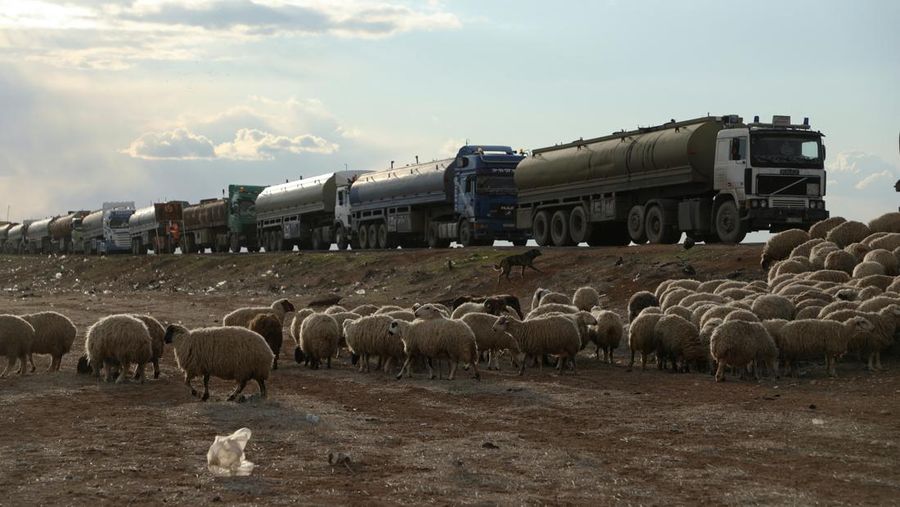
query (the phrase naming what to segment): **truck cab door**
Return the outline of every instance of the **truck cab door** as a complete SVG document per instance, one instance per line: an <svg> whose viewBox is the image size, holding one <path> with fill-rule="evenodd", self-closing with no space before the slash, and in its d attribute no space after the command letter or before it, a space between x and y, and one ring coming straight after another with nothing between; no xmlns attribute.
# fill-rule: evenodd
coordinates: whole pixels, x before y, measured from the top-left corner
<svg viewBox="0 0 900 507"><path fill-rule="evenodd" d="M467 218L475 218L476 175L473 172L466 174L458 174L457 177L455 210L458 214Z"/></svg>
<svg viewBox="0 0 900 507"><path fill-rule="evenodd" d="M335 221L341 224L346 228L349 228L350 220L349 187L343 186L336 189L335 211Z"/></svg>
<svg viewBox="0 0 900 507"><path fill-rule="evenodd" d="M720 192L734 195L740 201L753 189L745 188L745 182L750 181L750 178L746 178L749 167L749 140L747 134L740 134L733 136L717 138L714 174L714 188Z"/></svg>

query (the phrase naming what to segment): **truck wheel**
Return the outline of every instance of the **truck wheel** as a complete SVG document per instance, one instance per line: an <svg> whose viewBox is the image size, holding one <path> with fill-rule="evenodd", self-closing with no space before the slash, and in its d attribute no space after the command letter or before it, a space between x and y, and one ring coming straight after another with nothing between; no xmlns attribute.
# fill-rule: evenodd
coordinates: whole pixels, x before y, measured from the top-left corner
<svg viewBox="0 0 900 507"><path fill-rule="evenodd" d="M357 240L359 244L360 249L369 249L368 238L368 227L365 225L360 225L357 235Z"/></svg>
<svg viewBox="0 0 900 507"><path fill-rule="evenodd" d="M368 226L368 249L374 249L378 248L378 228L376 224L372 224Z"/></svg>
<svg viewBox="0 0 900 507"><path fill-rule="evenodd" d="M661 206L653 206L646 210L645 223L645 230L647 238L651 244L675 244L680 239L681 233L675 227L674 222L676 217L669 216Z"/></svg>
<svg viewBox="0 0 900 507"><path fill-rule="evenodd" d="M570 213L568 223L569 231L573 244L577 244L588 241L591 235L593 224L589 221L588 216L583 206L576 206Z"/></svg>
<svg viewBox="0 0 900 507"><path fill-rule="evenodd" d="M377 226L377 245L379 249L388 249L390 245L389 238L389 234L387 230L386 224L382 223Z"/></svg>
<svg viewBox="0 0 900 507"><path fill-rule="evenodd" d="M534 218L532 226L533 235L535 240L539 246L548 246L550 243L550 217L548 211L539 211Z"/></svg>
<svg viewBox="0 0 900 507"><path fill-rule="evenodd" d="M715 224L717 237L724 243L740 243L747 234L740 219L740 215L734 200L729 200L722 203L717 210Z"/></svg>
<svg viewBox="0 0 900 507"><path fill-rule="evenodd" d="M284 239L283 234L276 231L277 232L273 232L273 251L277 251L279 252L285 250L285 243Z"/></svg>
<svg viewBox="0 0 900 507"><path fill-rule="evenodd" d="M527 243L527 239L517 239L511 241L514 246L518 247L522 247L526 245Z"/></svg>
<svg viewBox="0 0 900 507"><path fill-rule="evenodd" d="M550 222L550 235L554 245L559 247L572 245L569 232L569 228L568 224L569 214L567 210L557 210L552 216Z"/></svg>
<svg viewBox="0 0 900 507"><path fill-rule="evenodd" d="M322 245L323 241L318 233L313 233L310 241L311 243L311 249L317 251L322 249Z"/></svg>
<svg viewBox="0 0 900 507"><path fill-rule="evenodd" d="M645 225L645 208L640 205L634 205L629 211L627 219L627 228L630 239L636 244L644 244L648 241Z"/></svg>
<svg viewBox="0 0 900 507"><path fill-rule="evenodd" d="M473 235L472 225L466 220L461 220L458 226L458 242L464 247L470 247L475 245L474 234Z"/></svg>
<svg viewBox="0 0 900 507"><path fill-rule="evenodd" d="M241 247L240 238L238 234L233 234L229 236L230 251L234 253L240 253Z"/></svg>
<svg viewBox="0 0 900 507"><path fill-rule="evenodd" d="M349 243L346 234L346 232L343 226L338 226L335 231L335 238L338 250L346 250Z"/></svg>

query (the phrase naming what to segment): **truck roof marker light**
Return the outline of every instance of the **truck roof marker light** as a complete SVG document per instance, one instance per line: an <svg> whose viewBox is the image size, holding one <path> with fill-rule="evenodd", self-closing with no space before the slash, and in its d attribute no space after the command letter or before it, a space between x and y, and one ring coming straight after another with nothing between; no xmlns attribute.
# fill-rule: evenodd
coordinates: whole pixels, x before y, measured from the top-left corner
<svg viewBox="0 0 900 507"><path fill-rule="evenodd" d="M759 115L755 115L754 118L754 123L759 123L759 117L760 119Z"/></svg>
<svg viewBox="0 0 900 507"><path fill-rule="evenodd" d="M804 117L803 121L803 125L807 127L809 127L809 119L808 117Z"/></svg>

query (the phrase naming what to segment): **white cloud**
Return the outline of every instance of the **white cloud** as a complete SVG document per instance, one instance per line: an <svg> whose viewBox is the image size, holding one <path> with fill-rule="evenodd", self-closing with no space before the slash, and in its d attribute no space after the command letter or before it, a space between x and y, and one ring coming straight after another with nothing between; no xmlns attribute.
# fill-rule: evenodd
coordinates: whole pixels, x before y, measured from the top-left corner
<svg viewBox="0 0 900 507"><path fill-rule="evenodd" d="M210 159L216 156L216 149L212 141L204 136L195 134L182 127L170 131L145 133L131 143L123 152L134 158L150 160L185 160Z"/></svg>
<svg viewBox="0 0 900 507"><path fill-rule="evenodd" d="M869 186L874 182L881 179L887 179L889 183L893 184L895 180L895 176L890 170L885 170L880 172L868 175L855 184L855 189L862 190Z"/></svg>
<svg viewBox="0 0 900 507"><path fill-rule="evenodd" d="M215 153L217 157L237 160L272 160L277 153L292 153L296 154L305 153L331 154L338 150L339 146L320 137L308 134L291 137L275 135L254 129L242 129L237 132L233 141L216 146Z"/></svg>

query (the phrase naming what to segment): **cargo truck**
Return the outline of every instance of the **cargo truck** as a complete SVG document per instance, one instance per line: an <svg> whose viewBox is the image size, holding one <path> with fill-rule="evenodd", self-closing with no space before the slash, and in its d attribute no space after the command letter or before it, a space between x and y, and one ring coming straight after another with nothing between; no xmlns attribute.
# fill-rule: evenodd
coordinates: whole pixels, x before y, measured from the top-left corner
<svg viewBox="0 0 900 507"><path fill-rule="evenodd" d="M66 215L58 218L50 224L50 252L55 253L69 254L76 251L73 235L76 230L80 229L83 219L89 212L87 211L71 211ZM80 251L82 246L79 241L78 250Z"/></svg>
<svg viewBox="0 0 900 507"><path fill-rule="evenodd" d="M6 253L18 254L26 253L26 234L29 227L35 220L28 219L19 224L12 226L7 233L7 239L5 247Z"/></svg>
<svg viewBox="0 0 900 507"><path fill-rule="evenodd" d="M820 132L810 130L808 119L797 126L786 116L774 116L772 123L744 123L740 116L727 115L669 123L535 150L517 166L515 180L518 191L517 226L530 232L538 244L562 246L586 242L590 245L624 245L630 243L677 243L684 232L697 241L739 243L748 232L762 230L775 232L791 228L806 228L830 215L825 208L825 149Z"/></svg>
<svg viewBox="0 0 900 507"><path fill-rule="evenodd" d="M25 233L25 249L27 253L36 254L45 254L50 253L51 236L50 233L50 225L59 217L50 217L34 221L28 228Z"/></svg>
<svg viewBox="0 0 900 507"><path fill-rule="evenodd" d="M345 249L349 243L350 225L350 202L347 194L349 186L354 179L367 172L359 170L344 170L267 187L256 198L256 216L258 236L262 245L267 252L292 250L295 245L302 249L326 250L335 242L339 249Z"/></svg>
<svg viewBox="0 0 900 507"><path fill-rule="evenodd" d="M176 249L180 244L183 225L183 208L189 203L182 201L171 201L163 203L156 203L150 206L136 210L128 220L133 254L146 254L150 249L158 254L174 253Z"/></svg>
<svg viewBox="0 0 900 507"><path fill-rule="evenodd" d="M3 223L0 227L0 252L6 252L6 245L7 243L9 230L17 224L15 223Z"/></svg>
<svg viewBox="0 0 900 507"><path fill-rule="evenodd" d="M183 253L197 253L209 248L214 252L238 252L245 246L251 253L259 250L256 222L256 198L266 187L246 185L229 185L227 197L202 200L199 204L187 206L183 209L184 228L182 247Z"/></svg>
<svg viewBox="0 0 900 507"><path fill-rule="evenodd" d="M81 250L85 255L100 254L128 253L132 251L132 241L129 229L129 219L135 211L134 201L121 201L119 202L104 202L101 209L88 214L82 219L80 230L76 229L73 233L73 242L82 244Z"/></svg>
<svg viewBox="0 0 900 507"><path fill-rule="evenodd" d="M524 245L527 238L525 231L517 229L515 224L516 192L513 176L517 165L524 157L507 146L468 145L461 148L453 158L389 169L364 175L353 182L350 191L354 248L366 249L402 247L448 247L453 240L464 246L492 244L494 240L508 240L517 245Z"/></svg>

